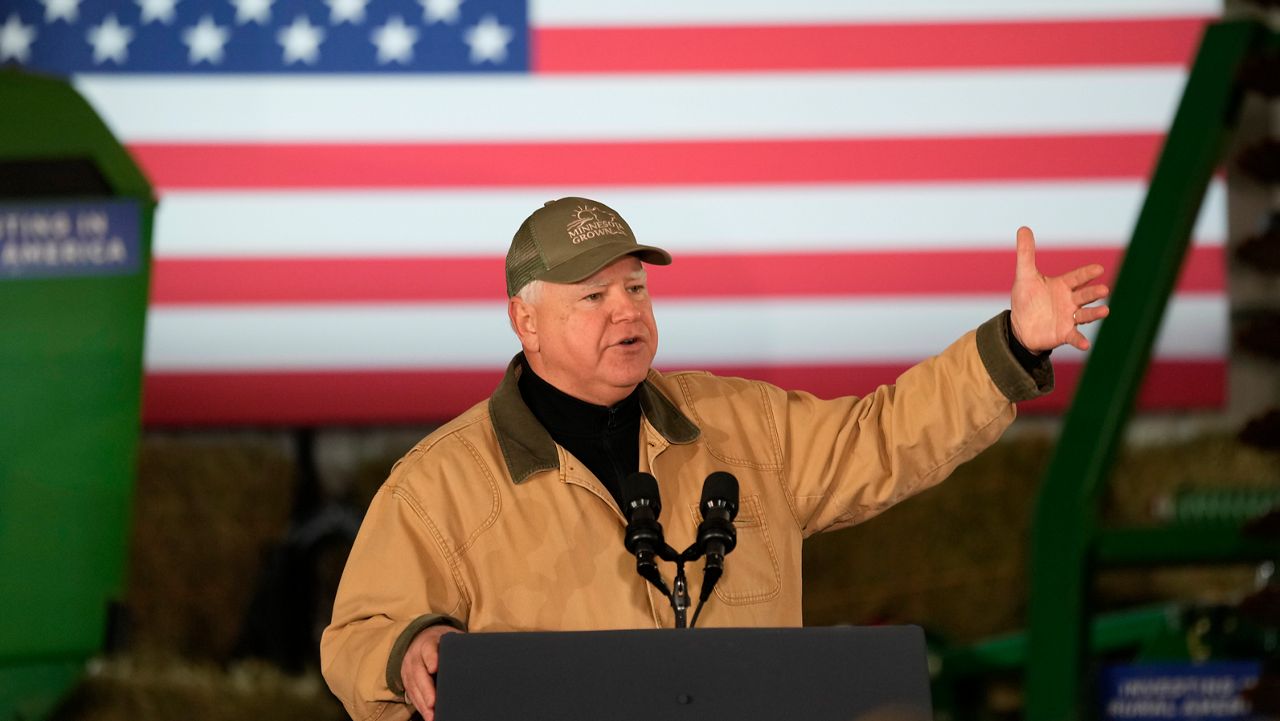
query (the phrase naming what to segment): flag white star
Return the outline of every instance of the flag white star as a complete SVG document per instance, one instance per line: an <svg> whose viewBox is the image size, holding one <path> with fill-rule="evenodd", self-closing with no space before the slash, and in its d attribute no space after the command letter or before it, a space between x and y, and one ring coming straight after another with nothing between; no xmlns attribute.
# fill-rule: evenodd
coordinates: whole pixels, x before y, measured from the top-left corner
<svg viewBox="0 0 1280 721"><path fill-rule="evenodd" d="M387 64L393 62L408 64L413 60L413 45L417 42L419 32L416 28L407 26L398 15L392 15L386 24L376 29L371 35L372 42L378 47L377 57L379 64Z"/></svg>
<svg viewBox="0 0 1280 721"><path fill-rule="evenodd" d="M459 7L463 0L418 0L424 10L424 19L427 24L432 24L436 22L455 23L459 20L460 14Z"/></svg>
<svg viewBox="0 0 1280 721"><path fill-rule="evenodd" d="M224 54L224 47L230 36L229 29L217 25L209 14L201 18L198 24L183 31L183 40L189 47L189 62L194 65L202 61L207 61L211 64L217 64L222 61Z"/></svg>
<svg viewBox="0 0 1280 721"><path fill-rule="evenodd" d="M319 58L319 46L322 42L325 34L323 29L313 26L305 16L299 14L291 25L279 31L277 39L284 49L283 62L287 65L300 61L310 64L317 62Z"/></svg>
<svg viewBox="0 0 1280 721"><path fill-rule="evenodd" d="M68 23L74 23L78 18L78 8L81 0L40 0L45 7L45 14L44 18L46 23L51 23L59 19L65 20Z"/></svg>
<svg viewBox="0 0 1280 721"><path fill-rule="evenodd" d="M175 6L179 0L137 0L141 10L140 24L144 25L157 20L165 24L171 24L175 18Z"/></svg>
<svg viewBox="0 0 1280 721"><path fill-rule="evenodd" d="M267 25L270 21L271 6L274 0L230 0L236 8L236 24L245 24L253 22L262 25Z"/></svg>
<svg viewBox="0 0 1280 721"><path fill-rule="evenodd" d="M0 61L15 59L20 62L25 62L29 59L30 47L37 35L34 26L24 25L16 12L12 12L3 26L0 26Z"/></svg>
<svg viewBox="0 0 1280 721"><path fill-rule="evenodd" d="M127 61L127 48L134 35L134 31L130 28L119 24L114 13L107 15L100 25L91 28L87 34L88 41L93 47L93 55L95 64L101 64L109 59L119 66Z"/></svg>
<svg viewBox="0 0 1280 721"><path fill-rule="evenodd" d="M470 47L470 61L474 64L490 61L496 64L503 62L507 55L507 46L513 38L513 31L509 28L500 24L493 15L486 15L478 24L467 29L464 36L464 40Z"/></svg>
<svg viewBox="0 0 1280 721"><path fill-rule="evenodd" d="M363 22L365 18L365 8L370 0L325 0L330 9L330 21L332 25L337 25L343 22L349 22L353 24L358 24Z"/></svg>

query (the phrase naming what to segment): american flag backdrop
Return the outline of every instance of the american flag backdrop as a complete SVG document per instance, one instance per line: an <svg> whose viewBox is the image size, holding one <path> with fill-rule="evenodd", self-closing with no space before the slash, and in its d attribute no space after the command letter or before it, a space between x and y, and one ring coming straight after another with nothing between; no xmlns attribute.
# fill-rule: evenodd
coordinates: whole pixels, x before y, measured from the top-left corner
<svg viewBox="0 0 1280 721"><path fill-rule="evenodd" d="M805 0L135 0L0 0L0 60L70 76L138 160L160 193L146 357L145 418L152 425L376 423L444 419L487 396L518 344L506 324L502 256L522 218L550 198L579 194L606 202L626 216L640 240L671 250L677 262L649 273L661 338L657 365L752 376L826 395L866 392L1007 306L1018 225L1036 230L1041 270L1054 273L1097 259L1117 269L1202 29L1220 10L1208 0L900 0L895 3ZM1214 407L1224 400L1226 359L1225 190L1219 177L1204 200L1192 253L1166 317L1141 403L1145 409ZM1028 407L1056 411L1068 402L1084 356L1068 348L1054 352L1060 390Z"/></svg>

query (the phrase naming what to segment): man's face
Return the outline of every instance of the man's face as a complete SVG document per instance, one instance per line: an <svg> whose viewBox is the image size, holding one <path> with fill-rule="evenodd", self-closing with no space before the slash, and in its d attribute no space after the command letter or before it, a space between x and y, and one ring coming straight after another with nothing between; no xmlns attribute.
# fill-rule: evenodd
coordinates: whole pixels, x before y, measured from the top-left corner
<svg viewBox="0 0 1280 721"><path fill-rule="evenodd" d="M512 301L512 318L532 369L552 385L577 398L601 405L610 405L624 398L645 378L656 352L658 337L642 264L632 255L616 261L585 280L574 284L544 283L541 295L532 306L517 299Z"/></svg>

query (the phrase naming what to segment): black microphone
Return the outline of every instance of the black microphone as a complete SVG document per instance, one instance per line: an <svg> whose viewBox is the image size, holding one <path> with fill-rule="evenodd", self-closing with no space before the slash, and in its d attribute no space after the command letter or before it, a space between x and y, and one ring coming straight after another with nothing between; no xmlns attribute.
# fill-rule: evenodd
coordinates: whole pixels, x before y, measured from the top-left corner
<svg viewBox="0 0 1280 721"><path fill-rule="evenodd" d="M670 597L670 591L660 575L655 558L666 546L661 525L657 520L661 512L661 504L657 482L652 474L637 471L624 478L621 484L622 510L627 520L624 542L626 550L635 555L637 572L666 596Z"/></svg>
<svg viewBox="0 0 1280 721"><path fill-rule="evenodd" d="M699 507L703 518L697 530L696 547L706 558L699 604L694 616L695 624L702 607L723 574L725 556L736 547L736 530L732 522L738 513L739 499L739 486L736 477L727 472L715 471L705 479Z"/></svg>

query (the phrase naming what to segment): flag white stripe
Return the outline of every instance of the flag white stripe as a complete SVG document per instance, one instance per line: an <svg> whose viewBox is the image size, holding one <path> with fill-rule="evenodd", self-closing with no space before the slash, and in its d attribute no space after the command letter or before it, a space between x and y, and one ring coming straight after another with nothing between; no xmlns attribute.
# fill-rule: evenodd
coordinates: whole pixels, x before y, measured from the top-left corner
<svg viewBox="0 0 1280 721"><path fill-rule="evenodd" d="M899 0L895 2L833 2L829 0L790 0L786 3L775 0L647 0L643 2L601 2L597 0L530 0L531 25L553 27L648 25L712 25L911 22L954 22L994 20L1091 19L1126 19L1188 15L1214 16L1222 13L1221 3L1216 0L1041 0L1037 2L1018 0Z"/></svg>
<svg viewBox="0 0 1280 721"><path fill-rule="evenodd" d="M149 314L146 366L151 371L186 371L467 368L500 366L519 347L509 328L503 303L478 303L351 306L277 305L227 307L161 307ZM951 340L1007 306L1007 297L930 297L865 300L773 300L735 299L712 302L658 301L655 306L661 335L660 367L747 364L913 361L940 351ZM1220 359L1225 342L1227 302L1220 294L1182 294L1172 300L1155 354L1180 359ZM1055 360L1076 359L1074 349L1055 351Z"/></svg>
<svg viewBox="0 0 1280 721"><path fill-rule="evenodd" d="M127 142L370 142L680 140L747 138L927 137L936 136L1165 132L1187 77L1182 67L1138 68L720 74L498 77L478 82L465 76L393 77L80 76L75 82L117 135ZM566 158L564 162L590 162L590 158Z"/></svg>
<svg viewBox="0 0 1280 721"><path fill-rule="evenodd" d="M1145 196L1145 182L1138 181L1033 182L859 185L697 186L638 189L545 187L532 189L464 191L170 192L158 209L155 253L160 257L340 257L501 255L523 216L549 199L573 195L604 199L627 218L637 236L675 252L719 252L1010 249L1015 228L1025 224L1037 231L1038 247L1049 249L1087 245L1113 247L1126 244ZM1225 183L1214 179L1205 198L1194 235L1198 245L1222 245L1226 218Z"/></svg>

